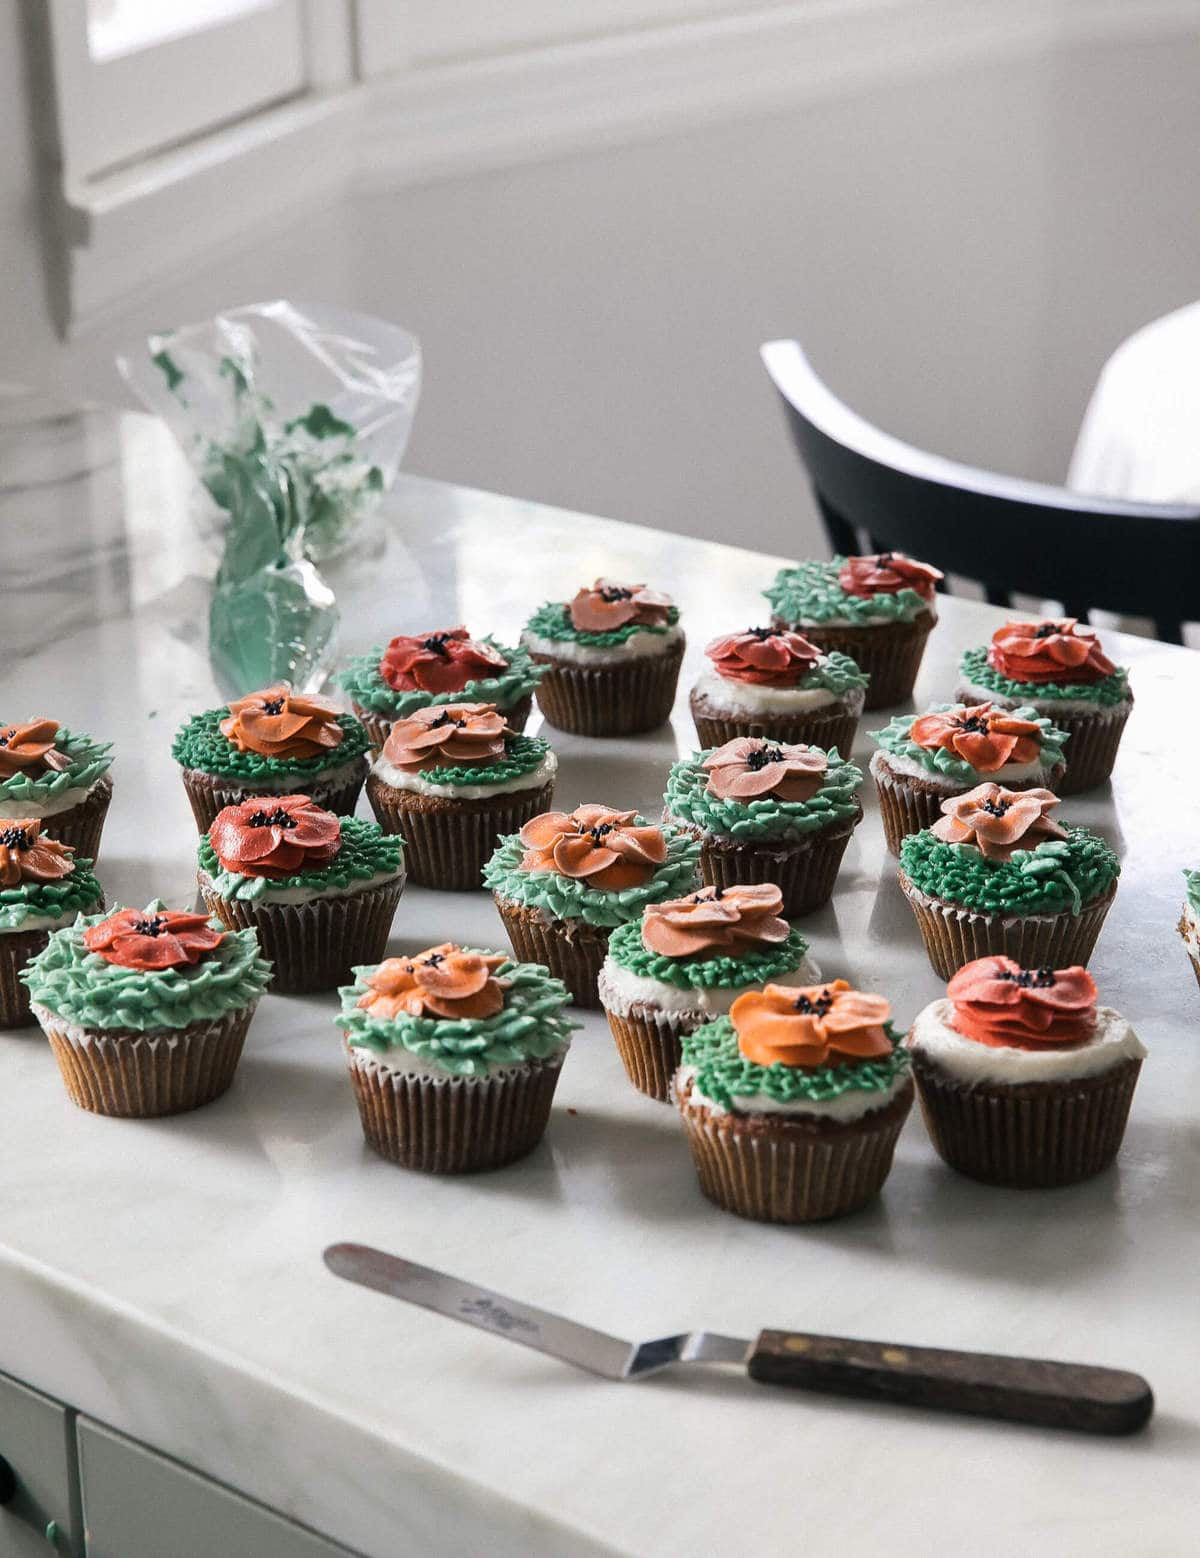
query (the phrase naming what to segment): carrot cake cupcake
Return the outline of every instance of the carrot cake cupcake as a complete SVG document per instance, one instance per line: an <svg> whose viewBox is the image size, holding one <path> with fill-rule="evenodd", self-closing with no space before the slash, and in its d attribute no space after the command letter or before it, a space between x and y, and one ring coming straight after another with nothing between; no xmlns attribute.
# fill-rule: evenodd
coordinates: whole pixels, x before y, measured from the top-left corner
<svg viewBox="0 0 1200 1558"><path fill-rule="evenodd" d="M685 642L678 611L668 596L638 584L624 584L601 578L591 588L581 588L570 602L546 602L530 619L522 633L522 642L544 673L537 690L538 703L548 723L577 735L606 736L640 733L661 727L671 714Z"/></svg>
<svg viewBox="0 0 1200 1558"><path fill-rule="evenodd" d="M803 988L775 984L739 996L728 1014L684 1037L674 1092L704 1195L725 1210L762 1221L800 1223L846 1215L874 1198L890 1171L895 1143L914 1100L908 1053L890 1023L890 1005L882 996L859 992L842 979Z"/></svg>
<svg viewBox="0 0 1200 1558"><path fill-rule="evenodd" d="M518 832L503 839L483 871L518 959L543 964L566 984L576 1005L598 1007L597 979L612 929L640 917L647 904L671 900L700 886L695 867L700 847L680 828L652 826L635 812L588 803L570 813L548 812L529 820Z"/></svg>
<svg viewBox="0 0 1200 1558"><path fill-rule="evenodd" d="M779 743L807 743L826 749L835 746L843 757L849 758L869 679L849 657L836 651L825 653L799 634L787 629L758 627L714 639L705 648L714 668L701 676L691 691L690 705L701 748L715 748L740 736L763 737Z"/></svg>
<svg viewBox="0 0 1200 1558"><path fill-rule="evenodd" d="M341 990L342 1010L335 1020L343 1032L347 1062L366 1141L383 1156L408 1168L439 1174L497 1169L530 1153L542 1137L575 1022L567 1015L568 991L542 967L449 943L354 970L355 982Z"/></svg>
<svg viewBox="0 0 1200 1558"><path fill-rule="evenodd" d="M1198 980L1200 983L1200 870L1185 870L1186 897L1178 928Z"/></svg>
<svg viewBox="0 0 1200 1558"><path fill-rule="evenodd" d="M1059 787L1059 794L1076 794L1102 784L1112 773L1122 732L1134 705L1126 671L1107 658L1094 631L1071 618L1009 623L995 633L989 645L968 650L961 660L958 700L965 704L987 703L999 708L1032 707L1038 715L1048 717L1069 739L1066 774Z"/></svg>
<svg viewBox="0 0 1200 1558"><path fill-rule="evenodd" d="M1090 1178L1108 1166L1119 1151L1145 1050L1128 1021L1112 1008L1098 1006L1096 984L1082 966L1025 968L1008 957L992 956L968 963L950 979L945 998L931 1003L918 1015L908 1038L914 1077L926 1124L937 1152L953 1169L985 1183L1025 1188L1062 1186Z"/></svg>
<svg viewBox="0 0 1200 1558"><path fill-rule="evenodd" d="M774 624L797 630L822 649L847 654L869 678L865 707L870 710L896 705L910 699L928 636L937 620L935 590L943 575L936 569L898 553L886 552L872 555L834 558L828 562L811 559L781 570L765 594L772 607Z"/></svg>
<svg viewBox="0 0 1200 1558"><path fill-rule="evenodd" d="M427 887L456 890L481 888L483 870L501 835L513 832L551 804L558 761L545 740L512 731L496 706L480 702L427 705L396 721L367 781L367 797L384 831L404 836L411 880Z"/></svg>
<svg viewBox="0 0 1200 1558"><path fill-rule="evenodd" d="M328 699L295 693L282 682L191 718L176 734L171 752L182 768L183 781L199 831L206 832L221 809L263 795L307 794L316 805L341 815L352 816L368 770L366 731L356 718L340 712Z"/></svg>
<svg viewBox="0 0 1200 1558"><path fill-rule="evenodd" d="M91 861L76 856L72 848L44 833L38 818L0 824L0 1027L12 1027L33 1022L27 990L17 976L31 958L45 948L53 931L73 922L79 912L94 913L104 908L101 886L90 870Z"/></svg>
<svg viewBox="0 0 1200 1558"><path fill-rule="evenodd" d="M987 782L962 796L941 803L942 818L930 829L906 836L901 843L899 883L917 919L933 969L946 980L965 964L989 954L1011 957L1026 967L1064 967L1087 963L1116 892L1120 862L1104 840L1083 828L1061 826L1049 813L1061 803L1046 789L1015 791Z"/></svg>
<svg viewBox="0 0 1200 1558"><path fill-rule="evenodd" d="M923 716L898 715L882 730L869 733L880 748L869 765L878 790L887 846L896 855L903 836L935 825L943 799L965 793L982 782L994 781L1009 789L1056 788L1066 770L1063 748L1068 736L1033 708L995 709L989 704L957 705L934 704Z"/></svg>
<svg viewBox="0 0 1200 1558"><path fill-rule="evenodd" d="M38 819L45 833L74 849L79 856L94 861L98 853L101 835L112 794L110 744L98 742L79 731L73 732L52 718L34 718L22 724L0 725L0 826Z"/></svg>

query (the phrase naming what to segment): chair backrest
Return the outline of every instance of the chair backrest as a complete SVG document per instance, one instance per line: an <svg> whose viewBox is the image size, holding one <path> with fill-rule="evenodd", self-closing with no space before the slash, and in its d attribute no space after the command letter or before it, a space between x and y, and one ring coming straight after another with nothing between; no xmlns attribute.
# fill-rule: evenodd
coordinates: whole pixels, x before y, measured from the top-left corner
<svg viewBox="0 0 1200 1558"><path fill-rule="evenodd" d="M860 536L869 537L869 550L900 550L983 585L990 602L1007 605L1015 592L1062 601L1068 613L1086 620L1088 609L1099 608L1152 619L1159 638L1181 643L1183 622L1200 617L1200 506L1143 503L1086 497L1061 488L989 473L921 451L876 429L839 400L817 376L797 341L779 340L762 346L762 359L785 404L792 435L810 477L833 548L842 552L863 550Z"/></svg>

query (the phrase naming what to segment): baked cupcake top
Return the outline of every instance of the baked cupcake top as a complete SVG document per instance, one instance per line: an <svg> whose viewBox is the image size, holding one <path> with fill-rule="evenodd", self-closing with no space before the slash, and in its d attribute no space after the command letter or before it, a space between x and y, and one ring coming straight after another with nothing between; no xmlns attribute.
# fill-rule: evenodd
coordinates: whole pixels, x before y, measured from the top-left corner
<svg viewBox="0 0 1200 1558"><path fill-rule="evenodd" d="M777 743L764 738L739 737L717 749L704 750L672 764L663 801L668 816L701 828L706 832L746 840L800 837L858 817L862 811L855 792L863 779L862 771L831 748L827 751L810 745Z"/></svg>
<svg viewBox="0 0 1200 1558"><path fill-rule="evenodd" d="M193 716L176 732L171 754L185 768L244 783L270 785L270 781L287 781L290 788L301 789L305 780L323 776L360 758L369 745L366 731L355 717L340 713L330 700L295 692L284 682L231 701L228 705Z"/></svg>
<svg viewBox="0 0 1200 1558"><path fill-rule="evenodd" d="M0 820L0 933L45 928L66 921L82 910L94 908L102 902L101 886L90 870L91 860L76 857L73 848L49 837L41 831L41 819Z"/></svg>
<svg viewBox="0 0 1200 1558"><path fill-rule="evenodd" d="M82 801L88 791L111 768L111 744L98 742L83 733L71 731L52 718L38 717L19 724L0 724L0 818L40 819L70 808Z"/></svg>
<svg viewBox="0 0 1200 1558"><path fill-rule="evenodd" d="M624 649L637 639L636 648L643 648L657 639L677 639L678 610L669 597L642 584L629 584L599 577L591 587L582 587L569 602L545 602L528 621L521 639L529 647L546 652L573 645L583 649Z"/></svg>
<svg viewBox="0 0 1200 1558"><path fill-rule="evenodd" d="M939 570L898 553L885 553L853 557L835 556L830 562L809 558L778 572L772 585L764 593L779 621L795 626L849 625L869 626L912 621L922 613L932 613L936 584L944 577Z"/></svg>
<svg viewBox="0 0 1200 1558"><path fill-rule="evenodd" d="M882 729L869 734L884 752L932 775L972 784L991 776L1016 777L1016 770L1051 769L1065 761L1063 746L1069 736L1028 705L1010 711L987 704L971 705L937 703L920 716L899 715Z"/></svg>
<svg viewBox="0 0 1200 1558"><path fill-rule="evenodd" d="M1109 890L1120 872L1119 860L1104 840L1082 828L1060 826L1049 813L1061 803L1051 791L1041 788L1013 791L990 781L941 803L942 816L932 829L909 835L901 842L900 866L915 888L928 896L981 912L1008 915L1055 914L1066 910L1074 914Z"/></svg>
<svg viewBox="0 0 1200 1558"><path fill-rule="evenodd" d="M989 644L966 651L959 666L964 682L974 691L1030 701L1081 702L1109 708L1130 698L1127 670L1117 666L1104 654L1095 631L1070 618L1009 623L997 630Z"/></svg>
<svg viewBox="0 0 1200 1558"><path fill-rule="evenodd" d="M855 990L843 979L800 988L768 984L763 990L744 992L733 1004L728 1016L703 1026L682 1039L683 1075L692 1081L691 1102L735 1113L805 1112L830 1112L852 1118L886 1105L907 1079L909 1058L890 1021L890 1005L884 997Z"/></svg>
<svg viewBox="0 0 1200 1558"><path fill-rule="evenodd" d="M345 1032L349 1046L394 1059L412 1059L412 1069L463 1077L482 1077L504 1068L552 1056L567 1049L572 1031L582 1025L563 1014L571 999L565 986L541 965L515 962L505 955L445 943L411 956L386 959L382 964L354 968L355 983L340 989L341 1011L334 1021Z"/></svg>
<svg viewBox="0 0 1200 1558"><path fill-rule="evenodd" d="M404 718L422 707L455 702L490 702L507 711L532 693L543 673L523 646L505 647L489 635L477 640L461 625L414 635L400 635L362 655L351 658L335 679L361 709L392 719Z"/></svg>
<svg viewBox="0 0 1200 1558"><path fill-rule="evenodd" d="M804 691L828 691L839 697L858 688L865 688L869 679L850 657L835 651L825 652L791 629L754 627L713 639L704 650L713 664L715 675L722 681L758 687Z"/></svg>
<svg viewBox="0 0 1200 1558"><path fill-rule="evenodd" d="M584 804L570 813L548 812L532 819L517 833L504 837L484 869L483 882L504 900L541 910L555 920L581 920L600 927L613 927L640 916L647 904L666 901L699 886L696 866L701 846L675 827L650 825L634 811L621 811L598 804Z"/></svg>
<svg viewBox="0 0 1200 1558"><path fill-rule="evenodd" d="M198 845L200 879L223 899L275 903L301 902L316 897L347 896L401 875L405 867L401 839L383 833L377 824L360 819L340 817L314 804L306 795L270 795L250 798L222 809Z"/></svg>
<svg viewBox="0 0 1200 1558"><path fill-rule="evenodd" d="M557 769L557 760L545 739L518 734L507 726L502 712L493 703L460 703L432 705L417 709L394 724L374 766L375 776L390 786L436 795L473 797L477 794L535 787L550 782Z"/></svg>
<svg viewBox="0 0 1200 1558"><path fill-rule="evenodd" d="M47 947L20 973L33 1001L60 1019L87 1029L128 1029L183 1028L196 1021L217 1019L258 999L269 982L271 965L260 956L255 931L228 932L201 915L167 910L159 899L142 909L122 909L77 918L73 924L53 932Z"/></svg>

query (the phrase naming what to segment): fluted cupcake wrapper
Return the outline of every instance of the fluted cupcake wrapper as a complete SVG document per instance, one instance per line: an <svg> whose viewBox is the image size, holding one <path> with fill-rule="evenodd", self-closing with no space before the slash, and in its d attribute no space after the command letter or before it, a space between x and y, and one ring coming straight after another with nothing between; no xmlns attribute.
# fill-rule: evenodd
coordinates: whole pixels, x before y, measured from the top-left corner
<svg viewBox="0 0 1200 1558"><path fill-rule="evenodd" d="M607 1020L619 1055L629 1080L637 1090L661 1102L669 1102L672 1079L681 1062L682 1037L694 1029L695 1023L685 1020L681 1015L662 1011L651 1011L643 1007L623 1014L606 1009Z"/></svg>
<svg viewBox="0 0 1200 1558"><path fill-rule="evenodd" d="M1186 915L1181 915L1176 927L1179 934L1185 943L1185 950L1197 979L1198 985L1200 985L1200 957L1192 952L1189 940L1191 929Z"/></svg>
<svg viewBox="0 0 1200 1558"><path fill-rule="evenodd" d="M482 889L482 871L502 836L517 833L524 824L551 806L554 783L473 800L423 796L420 792L395 789L372 773L367 782L367 796L383 832L404 838L406 869L413 882L429 888L460 891Z"/></svg>
<svg viewBox="0 0 1200 1558"><path fill-rule="evenodd" d="M1026 968L1062 968L1087 965L1116 891L1115 881L1104 895L1083 907L1077 916L1066 910L1056 915L1006 916L976 912L926 895L917 890L903 871L897 877L917 920L933 970L947 982L964 964L986 956L1004 955Z"/></svg>
<svg viewBox="0 0 1200 1558"><path fill-rule="evenodd" d="M894 855L899 855L901 843L906 836L932 827L942 816L941 805L947 798L968 793L975 784L965 783L950 789L924 788L909 775L897 774L873 760L871 770L877 789L887 848ZM1057 788L1065 772L1065 765L1061 764L1027 779L1013 782L1003 781L1008 789L1019 790L1045 786L1059 793Z"/></svg>
<svg viewBox="0 0 1200 1558"><path fill-rule="evenodd" d="M928 638L936 622L933 612L923 612L910 622L896 621L868 627L813 624L801 624L796 630L824 651L839 651L849 656L870 679L866 690L865 709L869 711L894 706L910 699ZM792 626L777 616L772 619L776 627Z"/></svg>
<svg viewBox="0 0 1200 1558"><path fill-rule="evenodd" d="M715 748L740 737L761 738L785 744L810 744L826 750L835 746L844 759L850 757L863 703L861 695L848 708L844 698L836 706L805 713L758 713L735 716L713 712L710 700L693 692L689 702L701 749Z"/></svg>
<svg viewBox="0 0 1200 1558"><path fill-rule="evenodd" d="M141 1033L130 1030L78 1030L34 1002L33 1010L51 1045L70 1098L79 1107L105 1116L147 1118L182 1113L206 1104L224 1093L231 1083L258 1000L219 1019L194 1023L180 1029L160 1029Z"/></svg>
<svg viewBox="0 0 1200 1558"><path fill-rule="evenodd" d="M876 1197L890 1171L896 1142L912 1104L913 1088L909 1081L886 1107L846 1124L777 1115L742 1116L718 1113L690 1103L690 1087L685 1087L678 1106L703 1193L722 1209L757 1221L787 1223L818 1221L846 1215Z"/></svg>
<svg viewBox="0 0 1200 1558"><path fill-rule="evenodd" d="M566 985L575 1005L596 1010L600 1004L596 981L608 947L610 928L593 926L579 920L546 922L535 909L494 896L497 908L518 961L542 964Z"/></svg>
<svg viewBox="0 0 1200 1558"><path fill-rule="evenodd" d="M548 724L572 734L604 737L642 733L661 727L670 718L684 649L682 640L658 655L631 656L627 662L584 667L534 652L533 659L547 668L537 688L537 701Z"/></svg>
<svg viewBox="0 0 1200 1558"><path fill-rule="evenodd" d="M367 731L373 757L378 757L395 722L395 718L365 709L356 702L351 700L352 711ZM509 728L518 733L523 732L532 708L532 694L528 694L506 709L501 709Z"/></svg>
<svg viewBox="0 0 1200 1558"><path fill-rule="evenodd" d="M48 836L74 849L77 856L95 861L99 854L102 831L113 793L112 779L105 775L93 783L84 799L75 806L42 818L42 831Z"/></svg>
<svg viewBox="0 0 1200 1558"><path fill-rule="evenodd" d="M368 1054L346 1045L347 1061L366 1141L378 1154L409 1169L438 1174L467 1173L499 1168L528 1154L537 1146L545 1131L565 1052L482 1078L458 1077L432 1078L405 1074L373 1061Z"/></svg>
<svg viewBox="0 0 1200 1558"><path fill-rule="evenodd" d="M960 1173L989 1184L1025 1188L1050 1188L1077 1183L1102 1171L1117 1157L1142 1061L1130 1058L1093 1077L1020 1085L959 1082L916 1051L913 1066L922 1113L933 1145L944 1161Z"/></svg>
<svg viewBox="0 0 1200 1558"><path fill-rule="evenodd" d="M792 843L767 839L745 843L708 833L692 825L675 823L701 842L700 872L706 885L721 887L770 883L779 886L783 896L782 914L792 919L819 908L830 899L846 848L862 814L860 806L857 816L848 822Z"/></svg>
<svg viewBox="0 0 1200 1558"><path fill-rule="evenodd" d="M1066 768L1058 783L1050 787L1061 797L1081 793L1102 784L1111 776L1123 732L1134 703L1130 700L1108 708L1098 705L1094 712L1080 713L1059 710L1048 700L1040 706L1040 712L1051 718L1055 726L1067 734L1068 739L1065 744ZM961 685L956 695L958 701L971 706L985 700L977 691ZM1012 708L1024 701L1036 703L1036 699L1022 700L1010 697L995 697L997 705Z"/></svg>
<svg viewBox="0 0 1200 1558"><path fill-rule="evenodd" d="M208 912L232 930L255 929L262 954L273 966L270 988L275 994L299 994L333 990L350 980L352 966L379 962L383 958L404 881L404 876L358 892L312 899L298 903L273 904L267 899L252 901L224 898L201 882L201 894Z"/></svg>
<svg viewBox="0 0 1200 1558"><path fill-rule="evenodd" d="M202 834L206 833L221 810L264 793L250 781L240 783L223 776L210 775L200 770L185 768L181 770L184 785L198 830ZM353 775L341 781L333 783L297 777L294 793L308 795L316 805L339 816L352 816L370 765L364 754L355 762Z"/></svg>

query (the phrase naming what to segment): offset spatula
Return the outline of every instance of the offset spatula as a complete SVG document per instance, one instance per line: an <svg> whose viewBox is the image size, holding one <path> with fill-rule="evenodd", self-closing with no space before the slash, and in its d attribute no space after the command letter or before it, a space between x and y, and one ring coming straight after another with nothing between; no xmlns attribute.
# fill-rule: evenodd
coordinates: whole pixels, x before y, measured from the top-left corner
<svg viewBox="0 0 1200 1558"><path fill-rule="evenodd" d="M1149 1383L1137 1374L1102 1367L892 1344L766 1329L753 1342L701 1330L635 1344L368 1246L342 1242L324 1250L325 1264L339 1277L497 1334L611 1380L637 1380L676 1363L739 1363L758 1382L1104 1434L1130 1434L1146 1424L1154 1407Z"/></svg>

